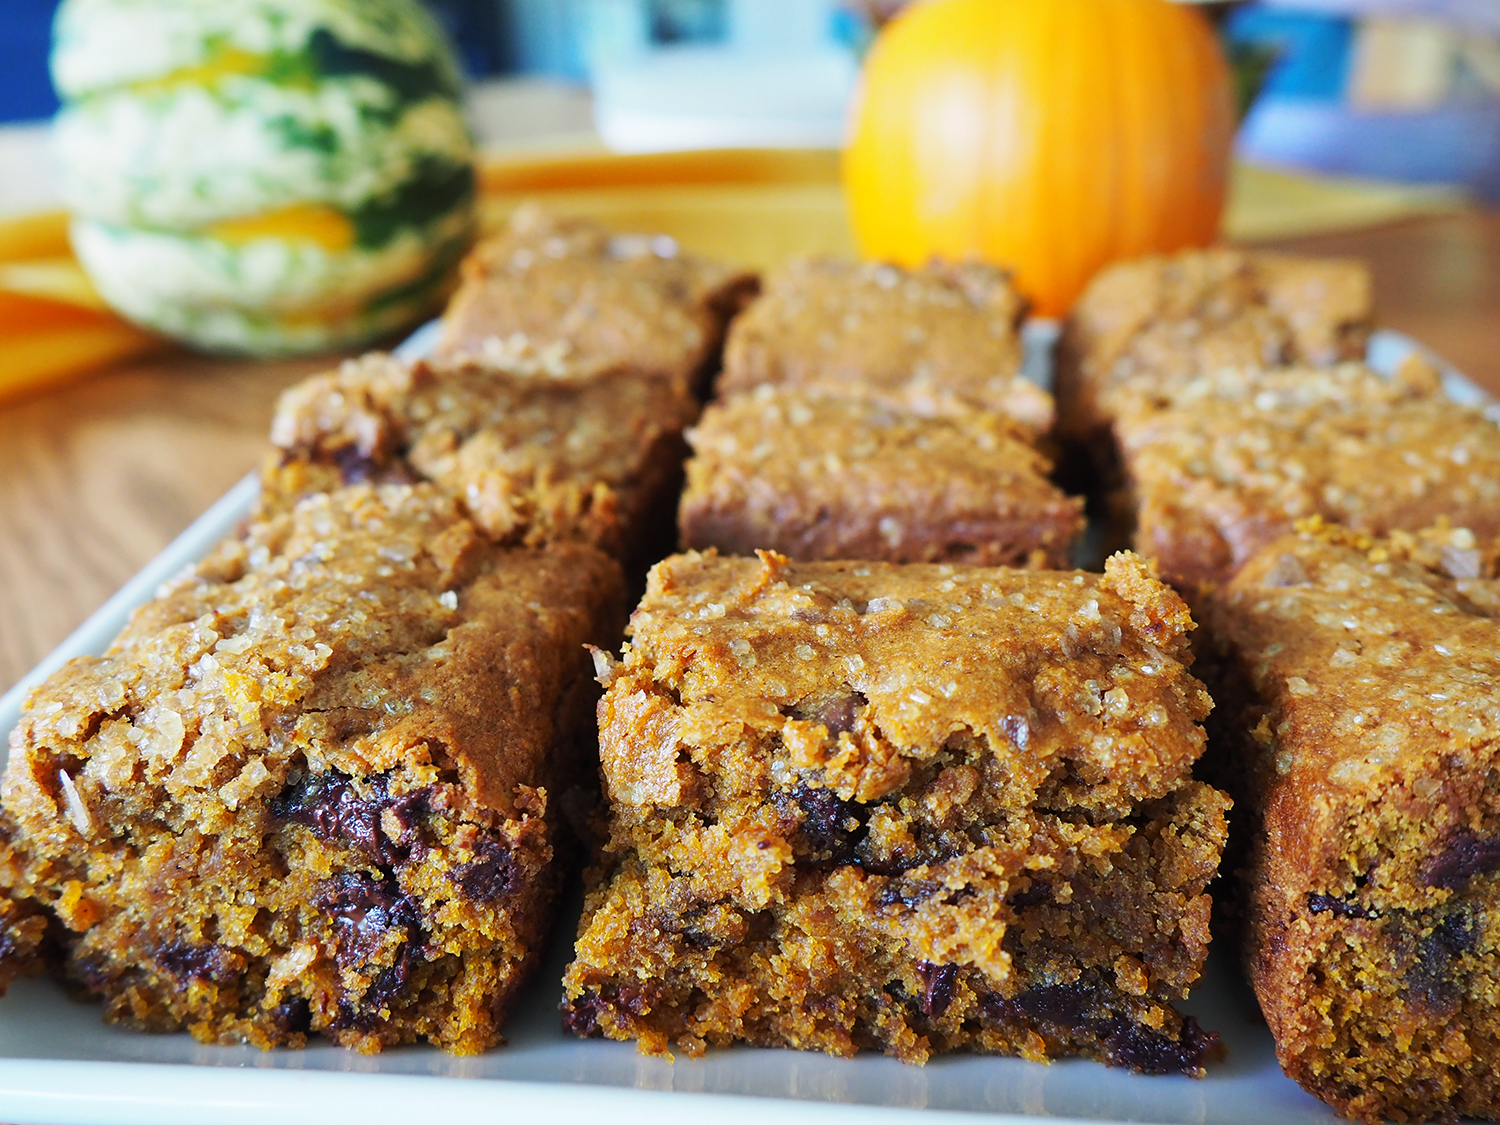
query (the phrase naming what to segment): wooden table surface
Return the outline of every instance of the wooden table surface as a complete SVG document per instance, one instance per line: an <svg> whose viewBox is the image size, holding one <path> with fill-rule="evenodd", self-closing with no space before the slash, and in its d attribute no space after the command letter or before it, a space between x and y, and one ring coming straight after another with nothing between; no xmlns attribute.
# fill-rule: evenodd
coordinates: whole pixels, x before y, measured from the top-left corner
<svg viewBox="0 0 1500 1125"><path fill-rule="evenodd" d="M328 358L269 362L230 361L180 355L123 367L69 388L0 406L0 690L11 685L259 460L276 395L286 385L329 364ZM1469 211L1378 228L1277 243L1278 247L1310 253L1355 255L1369 259L1374 269L1380 322L1422 340L1488 389L1500 394L1500 213Z"/></svg>

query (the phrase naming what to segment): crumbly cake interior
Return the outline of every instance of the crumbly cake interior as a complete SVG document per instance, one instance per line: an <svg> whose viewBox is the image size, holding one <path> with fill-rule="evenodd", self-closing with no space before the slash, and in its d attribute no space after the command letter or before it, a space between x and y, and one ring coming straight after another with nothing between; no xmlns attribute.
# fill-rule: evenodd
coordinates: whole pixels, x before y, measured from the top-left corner
<svg viewBox="0 0 1500 1125"><path fill-rule="evenodd" d="M887 396L911 409L930 414L955 401L1008 414L1035 438L1050 431L1054 415L1052 396L1020 377L1023 352L1018 327L1025 304L1006 271L981 263L932 263L917 271L886 264L860 264L826 260L800 260L768 275L764 292L730 327L718 389L720 396L739 394L761 384L826 387Z"/></svg>
<svg viewBox="0 0 1500 1125"><path fill-rule="evenodd" d="M1146 1071L1199 1073L1216 1040L1172 1008L1200 972L1208 941L1209 883L1224 843L1226 799L1190 777L1210 701L1186 669L1188 617L1182 602L1129 555L1113 558L1105 575L854 562L797 564L764 552L758 560L681 555L655 567L622 664L599 657L608 688L600 707L601 760L612 804L609 834L565 981L564 1023L577 1034L635 1038L651 1051L744 1041L847 1053L874 1046L911 1062L960 1047L1044 1058L1074 1052Z"/></svg>
<svg viewBox="0 0 1500 1125"><path fill-rule="evenodd" d="M203 1041L300 1044L314 1031L364 1051L423 1038L463 1054L495 1044L505 1012L547 931L555 889L558 804L568 789L588 783L593 689L581 646L616 635L623 592L617 565L587 545L504 551L494 546L435 488L424 486L357 487L311 498L222 545L202 565L141 608L104 657L76 659L38 688L14 736L2 791L11 849L0 872L13 907L52 919L64 973L83 993L104 999L108 1018L147 1029L187 1028Z"/></svg>
<svg viewBox="0 0 1500 1125"><path fill-rule="evenodd" d="M272 449L262 475L262 512L288 510L301 496L364 481L433 481L458 500L483 533L501 543L534 546L567 539L586 541L636 562L664 518L670 522L686 453L682 433L697 414L697 402L671 383L628 368L538 370L402 361L375 353L297 385L283 394L271 428Z"/></svg>
<svg viewBox="0 0 1500 1125"><path fill-rule="evenodd" d="M1052 463L1030 443L1028 434L1008 416L955 405L936 415L921 415L877 398L810 388L767 385L709 406L691 436L693 452L679 514L682 546L746 555L762 547L800 559L881 559L889 561L950 561L981 565L1065 565L1083 524L1082 501L1067 497L1047 479Z"/></svg>
<svg viewBox="0 0 1500 1125"><path fill-rule="evenodd" d="M1500 582L1494 578L1496 551L1464 529L1441 528L1374 541L1348 530L1314 524L1262 551L1211 603L1210 620L1217 644L1215 695L1222 699L1210 757L1234 793L1248 853L1245 887L1246 953L1255 987L1287 1074L1346 1115L1369 1121L1500 1117L1500 866Z"/></svg>

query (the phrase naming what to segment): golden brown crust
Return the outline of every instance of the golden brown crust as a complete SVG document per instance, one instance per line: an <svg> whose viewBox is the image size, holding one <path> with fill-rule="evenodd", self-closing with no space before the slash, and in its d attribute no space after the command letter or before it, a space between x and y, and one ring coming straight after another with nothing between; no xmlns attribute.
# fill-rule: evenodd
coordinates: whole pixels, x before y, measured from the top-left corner
<svg viewBox="0 0 1500 1125"><path fill-rule="evenodd" d="M1173 789L1202 748L1201 722L1212 702L1187 670L1189 618L1181 601L1130 554L1111 558L1105 575L869 562L796 563L762 551L760 560L691 554L670 558L653 568L646 595L632 617L632 640L624 674L651 700L667 701L676 743L706 748L745 736L719 726L714 715L728 711L757 740L778 740L802 768L834 770L828 786L866 801L898 787L913 761L932 754L957 732L981 741L1005 768L995 799L1008 808L1085 808L1114 816ZM861 699L850 746L815 739L806 719L832 700ZM606 778L614 737L609 703L600 713ZM610 701L634 698L617 680Z"/></svg>
<svg viewBox="0 0 1500 1125"><path fill-rule="evenodd" d="M469 359L502 364L518 352L535 352L583 369L626 363L665 379L690 392L696 389L718 353L727 320L753 294L757 282L752 274L683 254L666 236L614 235L590 220L558 218L533 205L518 209L505 232L479 245L464 262L463 282L450 303L435 356L440 360Z"/></svg>
<svg viewBox="0 0 1500 1125"><path fill-rule="evenodd" d="M691 1052L737 1040L849 1052L874 1045L914 1063L937 1051L972 1048L1041 1058L1075 1052L1143 1070L1199 1073L1214 1040L1170 1007L1199 974L1208 938L1207 895L1225 835L1223 795L1190 779L1209 699L1183 665L1190 622L1180 600L1130 555L1111 558L1106 575L864 562L795 563L763 551L757 561L688 553L654 567L622 664L601 659L608 688L600 705L601 759L612 806L610 833L566 979L565 1021L578 1034L640 1039L643 1049L663 1051L672 1039Z"/></svg>
<svg viewBox="0 0 1500 1125"><path fill-rule="evenodd" d="M929 413L954 400L1008 414L1035 435L1047 432L1053 423L1052 397L1020 377L1022 351L1017 326L1025 305L1004 271L977 263L950 265L935 262L920 270L904 270L894 266L817 260L794 262L766 278L765 291L731 326L718 391L727 396L764 384L813 385L887 395L913 409Z"/></svg>
<svg viewBox="0 0 1500 1125"><path fill-rule="evenodd" d="M1129 396L1168 393L1180 383L1224 369L1295 364L1321 366L1363 358L1372 317L1372 284L1367 266L1355 260L1303 257L1218 248L1116 263L1100 272L1070 312L1059 349L1056 392L1062 434L1079 441L1105 428Z"/></svg>
<svg viewBox="0 0 1500 1125"><path fill-rule="evenodd" d="M1293 1078L1350 1117L1428 1120L1500 1115L1500 1085L1492 1065L1500 1046L1500 622L1500 583L1493 578L1495 550L1464 529L1439 528L1380 541L1315 522L1264 549L1211 599L1210 624L1231 689L1243 704L1220 722L1238 735L1216 740L1211 754L1226 761L1254 838L1246 880L1248 949L1252 977L1284 1067Z"/></svg>
<svg viewBox="0 0 1500 1125"><path fill-rule="evenodd" d="M559 793L583 783L590 747L587 643L607 642L618 626L623 592L618 566L585 544L515 552L494 547L438 490L425 485L353 488L314 497L225 544L142 608L104 657L74 659L34 692L15 735L2 789L19 867L6 890L43 908L67 929L67 973L106 1002L109 1017L152 1028L187 1027L204 1040L299 1044L313 1030L366 1050L423 1037L460 1053L489 1047L547 929L558 874L552 856Z"/></svg>
<svg viewBox="0 0 1500 1125"><path fill-rule="evenodd" d="M1166 579L1192 594L1224 581L1262 546L1289 530L1297 519L1318 515L1372 534L1423 527L1443 516L1484 536L1500 532L1500 432L1482 410L1460 406L1426 388L1383 378L1356 364L1327 369L1295 368L1277 371L1224 371L1183 384L1164 404L1136 400L1115 420L1125 471L1137 505L1136 550L1158 562Z"/></svg>
<svg viewBox="0 0 1500 1125"><path fill-rule="evenodd" d="M870 397L803 387L762 385L754 391L710 406L690 437L694 449L679 515L682 546L747 555L762 547L800 559L879 559L889 561L950 561L976 565L1067 565L1074 539L1083 529L1082 501L1067 497L1046 478L1052 466L1028 441L1028 435L1008 417L955 405L936 415L921 415Z"/></svg>
<svg viewBox="0 0 1500 1125"><path fill-rule="evenodd" d="M535 546L558 540L584 541L633 562L645 551L652 522L675 496L686 450L682 432L697 414L697 402L668 382L623 367L593 374L564 370L548 374L495 369L475 364L410 363L375 353L298 384L283 394L270 432L274 448L262 473L262 513L286 511L304 495L363 481L433 481L462 504L484 534L502 543Z"/></svg>

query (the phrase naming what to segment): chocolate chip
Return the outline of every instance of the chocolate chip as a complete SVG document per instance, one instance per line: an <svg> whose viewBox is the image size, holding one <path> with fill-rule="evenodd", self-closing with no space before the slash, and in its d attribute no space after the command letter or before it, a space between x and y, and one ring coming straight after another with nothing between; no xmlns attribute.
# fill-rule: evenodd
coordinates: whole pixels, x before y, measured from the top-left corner
<svg viewBox="0 0 1500 1125"><path fill-rule="evenodd" d="M1023 1018L1057 1025L1076 1032L1087 1025L1086 1015L1096 998L1096 989L1079 982L1041 986L1026 990L1007 1000L988 993L982 999L982 1010L995 1021L1016 1022Z"/></svg>
<svg viewBox="0 0 1500 1125"><path fill-rule="evenodd" d="M514 895L524 887L525 873L506 845L489 838L482 838L475 849L475 860L461 868L453 875L454 881L467 897L483 905L489 905Z"/></svg>
<svg viewBox="0 0 1500 1125"><path fill-rule="evenodd" d="M918 963L916 970L925 985L920 1004L923 1012L931 1018L940 1019L953 1001L957 982L958 966L952 963L934 964L925 960Z"/></svg>
<svg viewBox="0 0 1500 1125"><path fill-rule="evenodd" d="M363 483L370 480L377 475L380 465L355 445L344 445L332 451L332 461L339 470L342 483L348 485Z"/></svg>
<svg viewBox="0 0 1500 1125"><path fill-rule="evenodd" d="M797 834L807 854L806 861L818 867L833 867L856 862L855 851L865 834L868 809L858 802L844 801L832 790L799 784L789 791L778 791L772 801L784 817L798 822Z"/></svg>
<svg viewBox="0 0 1500 1125"><path fill-rule="evenodd" d="M306 997L296 996L278 1005L273 1012L273 1020L285 1034L305 1034L311 1030L311 1009Z"/></svg>
<svg viewBox="0 0 1500 1125"><path fill-rule="evenodd" d="M304 825L322 842L349 846L383 867L397 866L410 861L419 861L426 850L420 827L429 812L426 790L393 798L388 793L386 777L376 776L366 780L367 793L361 797L352 777L339 771L307 774L299 783L289 786L269 802L272 816L280 822ZM382 817L388 809L401 829L399 840L392 840L383 829Z"/></svg>
<svg viewBox="0 0 1500 1125"><path fill-rule="evenodd" d="M1458 985L1450 976L1453 962L1465 954L1473 952L1477 945L1478 931L1470 906L1461 902L1452 907L1433 924L1430 932L1416 940L1414 959L1407 973L1412 992L1419 995L1433 1006L1448 1008L1458 1001Z"/></svg>
<svg viewBox="0 0 1500 1125"><path fill-rule="evenodd" d="M628 1024L628 1017L640 1017L648 1014L661 1003L661 993L656 987L644 984L623 983L605 985L597 992L587 991L575 1001L564 1001L560 1008L564 1030L582 1038L598 1038L604 1035L598 1019L606 1011L614 1013L618 1022Z"/></svg>
<svg viewBox="0 0 1500 1125"><path fill-rule="evenodd" d="M825 703L812 718L826 727L830 735L835 738L841 733L853 730L859 709L868 705L868 700L860 693L854 692L847 695L837 696Z"/></svg>
<svg viewBox="0 0 1500 1125"><path fill-rule="evenodd" d="M1368 919L1379 918L1378 911L1367 909L1347 900L1324 894L1311 894L1307 894L1307 905L1310 912L1315 915L1330 912L1340 917Z"/></svg>
<svg viewBox="0 0 1500 1125"><path fill-rule="evenodd" d="M1021 910L1052 901L1054 896L1054 890L1050 884L1033 881L1030 886L1007 897L1006 904L1015 910Z"/></svg>
<svg viewBox="0 0 1500 1125"><path fill-rule="evenodd" d="M877 898L878 905L885 906L903 905L915 909L933 896L944 890L944 884L933 880L917 879L892 879L881 890Z"/></svg>
<svg viewBox="0 0 1500 1125"><path fill-rule="evenodd" d="M152 958L158 966L180 981L205 980L221 983L233 979L235 966L231 962L232 955L218 945L174 943L158 947Z"/></svg>
<svg viewBox="0 0 1500 1125"><path fill-rule="evenodd" d="M596 992L585 991L578 999L563 1002L560 1008L562 1026L564 1031L580 1038L603 1038L604 1033L598 1021L600 1015L607 1007Z"/></svg>
<svg viewBox="0 0 1500 1125"><path fill-rule="evenodd" d="M1430 887L1451 890L1460 890L1475 876L1500 871L1500 839L1479 836L1473 832L1463 831L1451 837L1441 852L1426 864L1421 874L1424 884Z"/></svg>
<svg viewBox="0 0 1500 1125"><path fill-rule="evenodd" d="M1179 1073L1193 1075L1201 1068L1204 1060L1219 1047L1220 1039L1216 1034L1204 1031L1192 1016L1185 1017L1179 1038L1174 1039L1158 1031L1122 1017L1110 1019L1097 1029L1105 1051L1105 1061L1110 1065L1123 1067L1147 1074Z"/></svg>
<svg viewBox="0 0 1500 1125"><path fill-rule="evenodd" d="M379 878L363 872L339 874L329 880L315 898L315 906L333 918L335 937L335 956L341 970L363 965L386 944L388 934L397 930L408 947L420 929L421 910L416 901L401 893L392 878Z"/></svg>

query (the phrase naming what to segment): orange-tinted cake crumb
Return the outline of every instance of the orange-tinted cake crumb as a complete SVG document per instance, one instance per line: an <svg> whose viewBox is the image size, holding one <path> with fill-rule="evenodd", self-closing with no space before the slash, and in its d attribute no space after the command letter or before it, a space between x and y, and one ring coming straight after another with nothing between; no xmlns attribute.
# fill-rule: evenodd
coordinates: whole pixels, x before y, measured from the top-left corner
<svg viewBox="0 0 1500 1125"><path fill-rule="evenodd" d="M1465 529L1441 529L1375 541L1343 529L1316 525L1264 548L1211 601L1209 613L1223 688L1211 756L1231 783L1251 849L1245 880L1247 955L1255 988L1287 1074L1342 1113L1369 1121L1500 1117L1500 776L1500 581L1495 580L1494 553Z"/></svg>
<svg viewBox="0 0 1500 1125"><path fill-rule="evenodd" d="M1208 896L1225 835L1225 798L1190 777L1210 699L1186 668L1189 619L1182 601L1128 554L1111 559L1106 575L870 562L794 563L774 554L735 560L710 554L672 557L654 568L622 663L598 656L607 691L600 705L601 761L612 807L608 841L591 883L574 959L565 976L564 1022L575 1034L639 1040L643 1050L700 1050L737 1041L847 1053L875 1047L912 1063L957 1048L1047 1058L1077 1053L1145 1071L1199 1073L1216 1040L1172 1007L1199 975L1208 944Z"/></svg>

